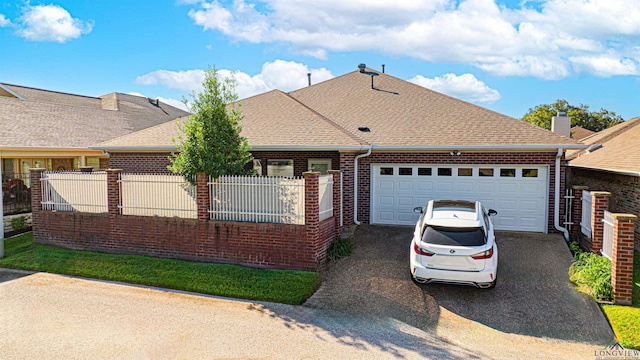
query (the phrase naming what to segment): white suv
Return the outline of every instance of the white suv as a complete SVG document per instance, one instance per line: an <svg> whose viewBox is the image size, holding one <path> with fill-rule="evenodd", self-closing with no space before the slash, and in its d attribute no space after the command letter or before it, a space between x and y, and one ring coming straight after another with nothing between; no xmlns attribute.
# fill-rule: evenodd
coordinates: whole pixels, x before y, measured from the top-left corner
<svg viewBox="0 0 640 360"><path fill-rule="evenodd" d="M416 225L410 251L410 267L412 279L419 283L428 283L435 282L471 285L481 288L493 288L496 283L498 260L498 250L495 240L494 229L490 217L498 213L493 209L486 210L480 202L453 200L431 200L425 208L418 207L413 210L422 213Z"/></svg>

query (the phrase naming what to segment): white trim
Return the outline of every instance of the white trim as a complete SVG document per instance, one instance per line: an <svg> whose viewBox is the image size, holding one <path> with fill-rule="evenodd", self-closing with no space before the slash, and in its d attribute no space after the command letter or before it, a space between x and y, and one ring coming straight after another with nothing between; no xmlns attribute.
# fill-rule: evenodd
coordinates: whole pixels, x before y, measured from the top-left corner
<svg viewBox="0 0 640 360"><path fill-rule="evenodd" d="M25 100L25 98L13 91L9 89L5 86L2 84L0 84L0 88L1 88L7 92L14 96L18 99L21 100ZM1 255L0 257L1 259Z"/></svg>
<svg viewBox="0 0 640 360"><path fill-rule="evenodd" d="M556 144L488 144L466 145L420 145L398 146L379 146L372 143L376 147L376 151L423 151L480 150L484 151L491 150L544 150L555 151L560 146L565 149L586 149L588 146L584 144L568 144L564 145ZM289 145L251 145L251 150L260 151L362 151L367 150L371 147L366 145L332 146L311 146ZM176 145L136 146L118 146L96 145L87 147L93 150L100 150L120 152L173 151L177 150Z"/></svg>
<svg viewBox="0 0 640 360"><path fill-rule="evenodd" d="M354 161L354 192L353 196L354 200L354 218L353 220L355 225L360 225L361 223L357 220L358 210L357 212L358 206L358 175L359 171L358 166L358 160L361 158L366 157L370 155L375 144L371 144L367 152L366 153L355 156Z"/></svg>
<svg viewBox="0 0 640 360"><path fill-rule="evenodd" d="M570 163L567 165L570 167L581 168L606 172L614 173L622 175L633 176L640 177L640 172L631 171L614 169L609 169L603 168L593 167L578 165L573 165Z"/></svg>

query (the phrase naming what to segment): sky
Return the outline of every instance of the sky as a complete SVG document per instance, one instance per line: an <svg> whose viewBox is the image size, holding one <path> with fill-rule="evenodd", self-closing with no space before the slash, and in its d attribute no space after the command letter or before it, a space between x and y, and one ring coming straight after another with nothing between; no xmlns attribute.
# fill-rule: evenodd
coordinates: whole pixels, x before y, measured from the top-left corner
<svg viewBox="0 0 640 360"><path fill-rule="evenodd" d="M387 74L516 118L521 118L531 108L565 98L572 105L586 104L593 110L608 109L627 119L640 116L640 0L544 0L540 1L474 0L260 0L94 0L0 1L0 82L88 96L98 96L114 92L127 93L155 98L176 106L183 106L181 100L200 90L204 70L215 66L223 77L234 74L238 84L237 93L241 99L274 89L288 92L308 85L307 73L311 73L313 84L356 70L360 62L380 72L383 63Z"/></svg>

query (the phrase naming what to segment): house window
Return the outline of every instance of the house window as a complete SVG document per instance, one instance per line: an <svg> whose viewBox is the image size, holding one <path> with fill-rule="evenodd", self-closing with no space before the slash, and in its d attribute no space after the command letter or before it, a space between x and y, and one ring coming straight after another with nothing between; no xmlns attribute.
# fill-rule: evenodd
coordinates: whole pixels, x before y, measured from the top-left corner
<svg viewBox="0 0 640 360"><path fill-rule="evenodd" d="M480 168L479 171L479 176L482 177L493 177L494 175L494 169L492 168Z"/></svg>
<svg viewBox="0 0 640 360"><path fill-rule="evenodd" d="M432 169L430 168L418 168L418 176L431 176L432 174Z"/></svg>
<svg viewBox="0 0 640 360"><path fill-rule="evenodd" d="M380 170L380 175L393 175L394 173L394 169L391 167L381 167Z"/></svg>
<svg viewBox="0 0 640 360"><path fill-rule="evenodd" d="M267 176L294 177L294 162L291 158L286 160L267 160Z"/></svg>
<svg viewBox="0 0 640 360"><path fill-rule="evenodd" d="M331 170L331 163L332 165L331 159L309 159L308 162L308 170L311 171L319 172L324 175L328 173L328 170Z"/></svg>
<svg viewBox="0 0 640 360"><path fill-rule="evenodd" d="M458 168L458 175L459 177L463 177L472 176L473 170L472 172L472 168Z"/></svg>
<svg viewBox="0 0 640 360"><path fill-rule="evenodd" d="M525 177L531 177L535 178L538 177L538 169L523 169L522 172L522 176Z"/></svg>
<svg viewBox="0 0 640 360"><path fill-rule="evenodd" d="M452 176L452 168L438 168L438 176Z"/></svg>
<svg viewBox="0 0 640 360"><path fill-rule="evenodd" d="M413 168L407 167L400 167L399 170L399 175L408 176L414 175L413 174Z"/></svg>
<svg viewBox="0 0 640 360"><path fill-rule="evenodd" d="M515 177L516 171L515 169L500 169L500 176L503 177Z"/></svg>
<svg viewBox="0 0 640 360"><path fill-rule="evenodd" d="M94 168L95 169L99 169L100 167L100 158L96 157L87 157L86 156L85 161L86 166L90 166ZM67 169L65 170L69 170L71 169Z"/></svg>

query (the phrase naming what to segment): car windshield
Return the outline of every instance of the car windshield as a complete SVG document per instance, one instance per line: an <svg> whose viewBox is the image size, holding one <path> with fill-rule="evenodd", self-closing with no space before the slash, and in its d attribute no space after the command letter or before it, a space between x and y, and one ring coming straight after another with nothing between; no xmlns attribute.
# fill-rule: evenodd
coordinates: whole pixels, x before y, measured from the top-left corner
<svg viewBox="0 0 640 360"><path fill-rule="evenodd" d="M463 246L478 246L486 244L486 239L482 228L478 227L462 228L443 227L435 226L428 226L425 230L422 237L422 241L426 243L438 245Z"/></svg>

